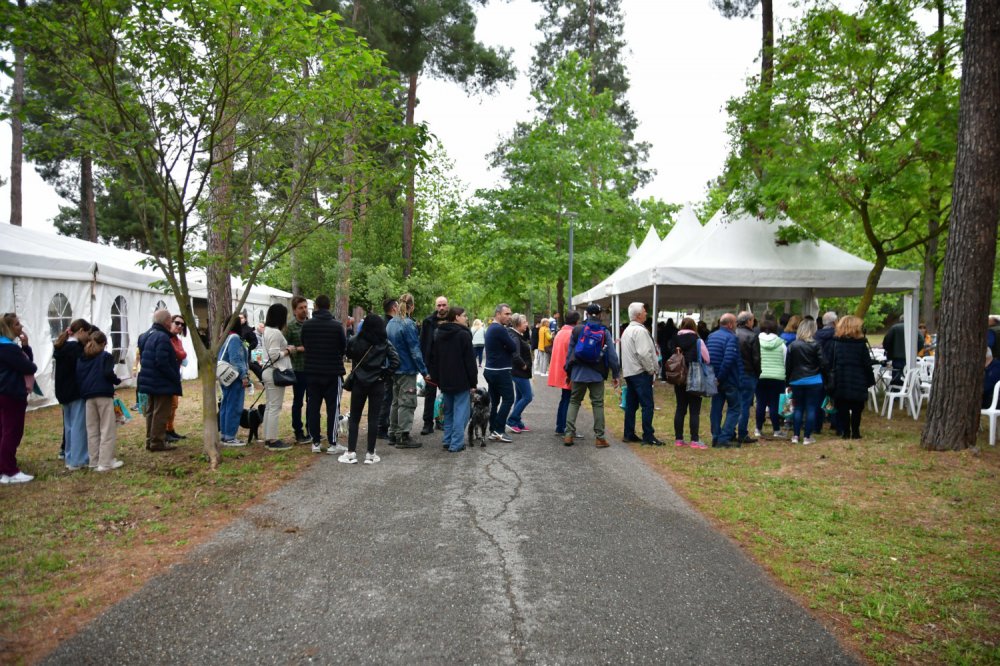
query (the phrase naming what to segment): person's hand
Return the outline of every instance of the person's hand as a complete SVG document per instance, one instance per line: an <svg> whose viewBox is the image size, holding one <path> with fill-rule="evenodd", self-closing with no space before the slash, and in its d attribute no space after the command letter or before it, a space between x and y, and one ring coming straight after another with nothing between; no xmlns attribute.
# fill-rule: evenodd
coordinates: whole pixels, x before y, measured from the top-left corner
<svg viewBox="0 0 1000 666"><path fill-rule="evenodd" d="M28 337L26 333L22 332L19 337L21 344L22 347L29 346L28 343Z"/></svg>
<svg viewBox="0 0 1000 666"><path fill-rule="evenodd" d="M290 346L286 348L289 356L291 356L294 352L295 354L296 349L294 346Z"/></svg>
<svg viewBox="0 0 1000 666"><path fill-rule="evenodd" d="M621 382L619 378L614 378L613 383L615 389L619 389L621 385Z"/></svg>

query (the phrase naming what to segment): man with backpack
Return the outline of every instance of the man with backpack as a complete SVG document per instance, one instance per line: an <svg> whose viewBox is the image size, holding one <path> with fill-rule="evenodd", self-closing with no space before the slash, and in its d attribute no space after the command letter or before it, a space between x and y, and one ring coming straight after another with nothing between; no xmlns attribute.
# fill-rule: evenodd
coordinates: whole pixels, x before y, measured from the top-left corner
<svg viewBox="0 0 1000 666"><path fill-rule="evenodd" d="M615 388L620 387L620 367L610 331L600 321L601 308L600 304L592 303L586 307L587 319L585 324L575 327L570 342L565 367L570 376L571 392L564 439L564 445L573 446L576 433L576 420L584 396L589 390L594 420L595 444L598 448L608 447L609 443L605 436L604 393L607 374L612 373Z"/></svg>

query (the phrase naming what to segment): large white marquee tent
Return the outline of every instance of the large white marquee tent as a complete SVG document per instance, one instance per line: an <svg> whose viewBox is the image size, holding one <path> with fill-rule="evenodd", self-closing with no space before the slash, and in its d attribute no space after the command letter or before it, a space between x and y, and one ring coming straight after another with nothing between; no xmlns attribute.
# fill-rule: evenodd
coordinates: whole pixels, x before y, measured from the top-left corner
<svg viewBox="0 0 1000 666"><path fill-rule="evenodd" d="M0 312L16 312L24 325L39 368L36 379L43 395L30 398L31 408L55 403L52 367L52 341L73 319L82 318L96 325L109 335L109 348L118 363L115 370L127 385L133 382L132 372L138 336L150 326L152 312L161 306L177 312L177 300L154 285L163 277L155 268L139 265L147 256L141 253L92 243L77 239L9 225L0 225ZM267 307L276 302L288 303L291 293L260 285L251 288L244 307L251 321L263 321ZM194 310L199 316L205 316L206 283L202 272L188 274ZM181 369L184 380L197 377L197 365L193 362ZM233 279L234 299L242 293L243 284ZM183 344L193 360L194 350L189 336Z"/></svg>
<svg viewBox="0 0 1000 666"><path fill-rule="evenodd" d="M795 223L787 220L770 222L746 214L729 216L720 211L702 228L690 209L686 208L679 214L677 222L652 254L638 252L608 278L590 290L574 297L573 303L579 306L594 301L611 306L616 319L622 303L645 302L655 312L662 306L686 307L693 310L709 306L743 307L746 303L779 300L796 300L803 303L804 314L818 315L818 297L860 296L865 290L872 264L824 241L785 243L777 238L778 229ZM908 348L915 336L919 272L884 269L876 289L877 293L904 292ZM907 356L915 359L915 347Z"/></svg>

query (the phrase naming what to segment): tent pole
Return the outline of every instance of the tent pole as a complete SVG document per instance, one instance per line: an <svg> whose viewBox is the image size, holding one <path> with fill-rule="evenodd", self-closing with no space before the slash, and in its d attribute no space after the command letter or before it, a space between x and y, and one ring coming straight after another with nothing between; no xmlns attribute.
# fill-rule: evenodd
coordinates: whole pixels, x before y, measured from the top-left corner
<svg viewBox="0 0 1000 666"><path fill-rule="evenodd" d="M653 289L652 313L653 319L652 326L653 328L654 338L655 340L655 327L658 322L657 293L657 286L654 282Z"/></svg>
<svg viewBox="0 0 1000 666"><path fill-rule="evenodd" d="M916 367L916 348L918 319L919 287L917 287L911 293L905 294L903 298L904 312L904 332L906 359L906 368L912 368Z"/></svg>

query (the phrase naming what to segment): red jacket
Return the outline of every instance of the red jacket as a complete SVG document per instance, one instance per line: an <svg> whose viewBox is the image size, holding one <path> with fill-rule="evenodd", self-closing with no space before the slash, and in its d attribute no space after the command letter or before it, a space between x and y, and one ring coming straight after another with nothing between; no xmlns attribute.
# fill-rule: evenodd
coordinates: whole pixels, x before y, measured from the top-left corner
<svg viewBox="0 0 1000 666"><path fill-rule="evenodd" d="M548 372L548 385L554 387L562 389L569 389L570 385L568 380L568 376L564 368L570 340L574 327L569 325L564 325L555 336L553 343L550 362Z"/></svg>
<svg viewBox="0 0 1000 666"><path fill-rule="evenodd" d="M178 366L183 362L187 355L186 351L183 348L182 341L178 335L171 335L171 343L174 349L177 358Z"/></svg>

